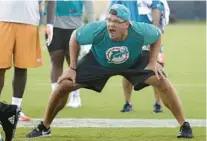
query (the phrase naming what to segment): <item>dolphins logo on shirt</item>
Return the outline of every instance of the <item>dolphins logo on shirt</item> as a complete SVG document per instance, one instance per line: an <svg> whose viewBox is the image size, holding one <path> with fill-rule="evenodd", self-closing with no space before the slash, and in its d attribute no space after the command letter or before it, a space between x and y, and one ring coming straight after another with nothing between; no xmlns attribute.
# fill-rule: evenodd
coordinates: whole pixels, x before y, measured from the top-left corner
<svg viewBox="0 0 207 141"><path fill-rule="evenodd" d="M129 57L129 52L127 47L126 46L123 46L119 47L115 47L109 48L106 52L106 57L108 61L108 63L119 64L121 64L127 61Z"/></svg>

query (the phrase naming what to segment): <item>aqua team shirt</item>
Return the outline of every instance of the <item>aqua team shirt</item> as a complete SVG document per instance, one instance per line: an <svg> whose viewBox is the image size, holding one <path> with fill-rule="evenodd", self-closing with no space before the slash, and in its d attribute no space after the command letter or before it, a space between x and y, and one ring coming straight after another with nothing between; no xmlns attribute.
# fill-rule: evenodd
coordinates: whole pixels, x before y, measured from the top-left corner
<svg viewBox="0 0 207 141"><path fill-rule="evenodd" d="M100 65L107 68L118 69L123 69L128 68L135 64L139 56L142 51L142 47L143 45L147 45L155 43L157 39L161 36L161 34L160 30L156 27L150 24L134 22L130 22L132 23L128 29L128 34L125 40L121 41L112 41L109 36L109 34L107 30L107 21L96 21L88 24L77 29L76 32L76 38L77 42L81 45L92 44L91 50L96 59Z"/></svg>

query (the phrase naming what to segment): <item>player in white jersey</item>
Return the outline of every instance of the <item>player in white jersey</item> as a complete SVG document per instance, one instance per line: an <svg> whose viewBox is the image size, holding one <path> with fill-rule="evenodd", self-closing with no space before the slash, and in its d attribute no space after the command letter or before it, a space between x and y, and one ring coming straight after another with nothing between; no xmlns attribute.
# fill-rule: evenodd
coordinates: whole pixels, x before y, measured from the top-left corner
<svg viewBox="0 0 207 141"><path fill-rule="evenodd" d="M22 100L26 84L27 78L27 68L31 68L40 67L42 63L40 44L39 30L40 12L39 4L40 4L39 0L27 1L29 0L16 1L0 0L0 60L0 94L4 86L5 72L14 65L13 87L13 91L12 104L21 107ZM48 1L48 10L47 23L46 30L49 37L48 43L50 43L52 39L52 32L54 21L54 13L56 6L56 1ZM26 121L31 120L21 112L19 120Z"/></svg>

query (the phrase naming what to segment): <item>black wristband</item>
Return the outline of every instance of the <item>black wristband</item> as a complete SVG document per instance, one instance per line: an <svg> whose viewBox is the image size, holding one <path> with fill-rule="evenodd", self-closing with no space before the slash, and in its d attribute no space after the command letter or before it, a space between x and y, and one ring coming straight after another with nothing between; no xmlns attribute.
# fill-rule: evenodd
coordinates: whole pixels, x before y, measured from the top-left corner
<svg viewBox="0 0 207 141"><path fill-rule="evenodd" d="M72 67L69 68L75 71L78 70Z"/></svg>

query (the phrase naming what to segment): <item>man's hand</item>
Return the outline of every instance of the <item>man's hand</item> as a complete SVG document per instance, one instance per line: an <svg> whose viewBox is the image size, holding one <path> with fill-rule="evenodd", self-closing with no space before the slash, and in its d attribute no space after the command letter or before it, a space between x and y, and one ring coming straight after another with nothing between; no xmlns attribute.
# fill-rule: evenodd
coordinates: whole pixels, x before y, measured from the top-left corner
<svg viewBox="0 0 207 141"><path fill-rule="evenodd" d="M45 31L47 35L46 43L48 47L51 43L53 38L53 25L51 24L47 24L46 27Z"/></svg>
<svg viewBox="0 0 207 141"><path fill-rule="evenodd" d="M158 63L149 63L145 68L145 70L150 70L154 71L155 75L156 75L157 79L164 79L167 77L165 73L164 74L164 70L162 66L163 65L161 65ZM161 78L160 77L161 75Z"/></svg>
<svg viewBox="0 0 207 141"><path fill-rule="evenodd" d="M60 82L67 79L68 80L72 80L73 85L77 84L76 83L76 70L72 68L69 67L66 71L63 72L63 73L58 79L57 83L61 83Z"/></svg>

